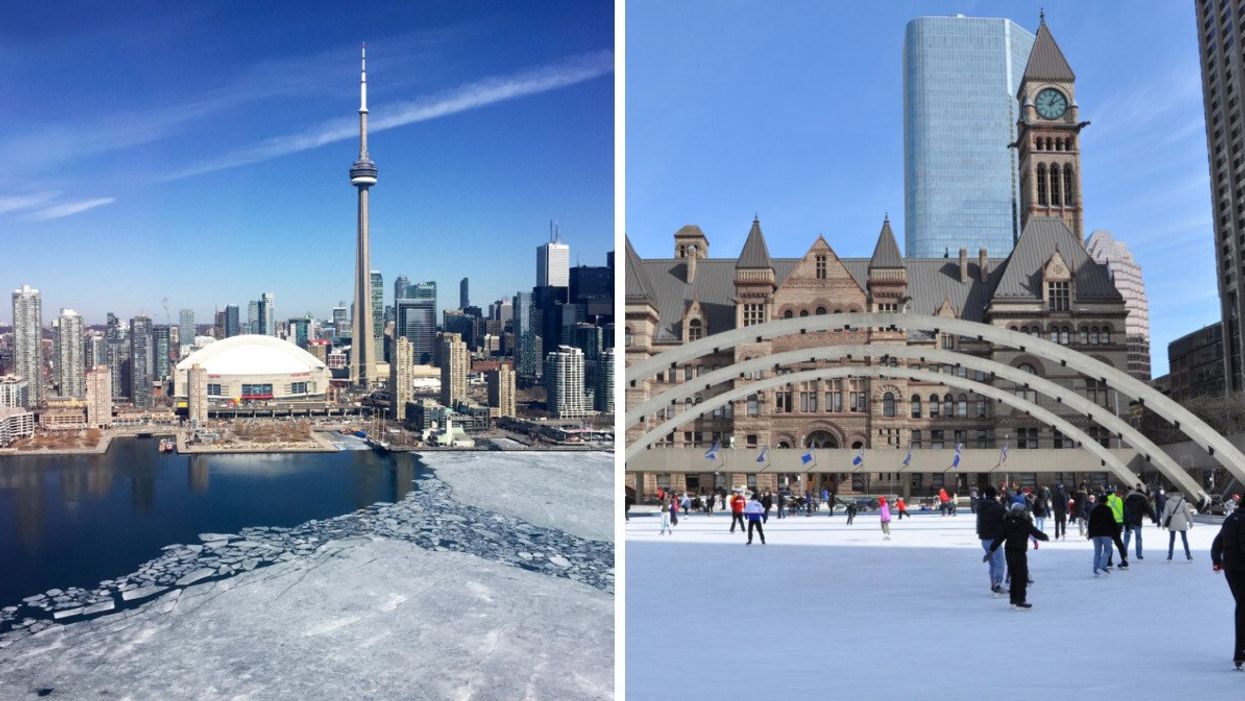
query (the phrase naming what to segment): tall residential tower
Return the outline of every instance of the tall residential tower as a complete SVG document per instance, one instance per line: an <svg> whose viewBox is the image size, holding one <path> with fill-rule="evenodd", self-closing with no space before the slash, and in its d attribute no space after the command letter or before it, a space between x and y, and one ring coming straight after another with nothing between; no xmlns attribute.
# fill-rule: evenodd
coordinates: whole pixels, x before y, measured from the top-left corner
<svg viewBox="0 0 1245 701"><path fill-rule="evenodd" d="M39 290L24 285L12 292L12 312L14 335L14 363L16 374L28 382L30 406L34 406L45 398L43 386L43 362L41 296Z"/></svg>
<svg viewBox="0 0 1245 701"><path fill-rule="evenodd" d="M358 157L350 169L351 183L358 189L357 239L354 298L354 311L352 329L352 351L350 357L350 381L358 387L367 389L375 379L375 342L370 267L369 230L369 188L377 183L378 170L367 151L366 61L364 47L361 54L361 72L359 117L360 131L360 147Z"/></svg>

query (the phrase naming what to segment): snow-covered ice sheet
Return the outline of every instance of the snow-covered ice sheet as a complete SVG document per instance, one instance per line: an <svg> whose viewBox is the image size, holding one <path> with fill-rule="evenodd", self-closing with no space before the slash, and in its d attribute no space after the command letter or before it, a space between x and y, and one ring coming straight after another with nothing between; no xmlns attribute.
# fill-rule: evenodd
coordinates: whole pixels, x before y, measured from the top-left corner
<svg viewBox="0 0 1245 701"><path fill-rule="evenodd" d="M892 522L892 540L883 541L876 513L859 515L849 530L842 515L769 519L766 546L746 546L740 533L729 534L729 515L683 517L673 536L659 536L657 518L632 518L626 529L626 689L628 698L876 698L905 695L928 700L957 699L1245 699L1245 674L1231 670L1232 600L1223 576L1212 572L1207 550L1218 526L1199 524L1189 533L1194 562L1186 562L1177 536L1175 560L1166 562L1167 531L1148 525L1143 534L1145 560L1130 556L1130 570L1095 578L1091 571L1092 546L1072 528L1070 540L1043 544L1029 555L1032 611L1018 612L990 593L973 514L963 511L956 517L924 516Z"/></svg>
<svg viewBox="0 0 1245 701"><path fill-rule="evenodd" d="M613 541L614 501L613 454L604 452L447 452L421 453L421 460L435 470L437 477L453 487L455 500L525 520L535 525L557 528L584 538Z"/></svg>
<svg viewBox="0 0 1245 701"><path fill-rule="evenodd" d="M52 689L49 699L209 699L603 699L613 697L613 597L592 587L460 553L429 551L407 542L381 538L355 538L330 543L311 556L165 595L142 608L67 626L55 626L21 640L0 654L0 699L28 699L39 689Z"/></svg>

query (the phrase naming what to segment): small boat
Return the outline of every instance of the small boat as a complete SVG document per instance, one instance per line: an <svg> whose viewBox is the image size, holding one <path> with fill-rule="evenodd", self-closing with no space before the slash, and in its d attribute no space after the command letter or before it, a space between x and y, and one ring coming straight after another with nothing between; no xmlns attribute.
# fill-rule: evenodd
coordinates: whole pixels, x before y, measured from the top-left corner
<svg viewBox="0 0 1245 701"><path fill-rule="evenodd" d="M167 439L161 439L159 446L159 453L172 453L176 451L176 446L174 442Z"/></svg>
<svg viewBox="0 0 1245 701"><path fill-rule="evenodd" d="M365 438L367 437L367 433L365 431L361 430L357 430L352 434L356 437L361 438Z"/></svg>

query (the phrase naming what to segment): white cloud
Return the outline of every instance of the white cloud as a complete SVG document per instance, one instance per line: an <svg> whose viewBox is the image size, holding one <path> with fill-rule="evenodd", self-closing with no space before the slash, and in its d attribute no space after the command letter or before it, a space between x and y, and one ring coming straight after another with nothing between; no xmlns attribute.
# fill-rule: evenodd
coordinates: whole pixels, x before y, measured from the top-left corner
<svg viewBox="0 0 1245 701"><path fill-rule="evenodd" d="M32 221L40 221L56 219L66 217L115 202L115 197L100 197L55 205L30 214L26 218Z"/></svg>
<svg viewBox="0 0 1245 701"><path fill-rule="evenodd" d="M40 192L21 195L0 196L0 213L29 209L40 206L56 197L60 193L54 192Z"/></svg>
<svg viewBox="0 0 1245 701"><path fill-rule="evenodd" d="M369 121L369 132L376 132L437 118L517 98L551 91L593 79L613 71L613 55L611 51L602 51L574 57L563 61L514 74L483 79L427 98L384 106L382 113L387 116ZM246 148L237 150L220 158L190 166L166 176L163 180L173 180L258 162L339 141L358 137L358 124L353 118L328 122L299 133L272 138Z"/></svg>

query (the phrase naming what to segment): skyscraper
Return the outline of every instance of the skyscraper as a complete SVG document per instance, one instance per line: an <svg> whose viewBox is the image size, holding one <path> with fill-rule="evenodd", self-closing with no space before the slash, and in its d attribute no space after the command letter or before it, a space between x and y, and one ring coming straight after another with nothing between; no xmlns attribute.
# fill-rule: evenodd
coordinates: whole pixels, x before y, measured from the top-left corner
<svg viewBox="0 0 1245 701"><path fill-rule="evenodd" d="M531 293L520 292L515 295L512 306L513 314L513 333L515 340L515 368L517 373L526 377L533 377L539 375L540 354L537 347L538 335L536 324L534 303Z"/></svg>
<svg viewBox="0 0 1245 701"><path fill-rule="evenodd" d="M394 290L395 310L397 300L407 297L407 289L410 284L409 279L404 275L400 275L395 278L394 285Z"/></svg>
<svg viewBox="0 0 1245 701"><path fill-rule="evenodd" d="M155 370L153 328L150 317L138 316L130 320L129 342L130 376L130 397L135 407L149 408L154 404L152 395L153 375Z"/></svg>
<svg viewBox="0 0 1245 701"><path fill-rule="evenodd" d="M385 326L384 311L385 313L383 279L381 271L371 270L370 275L370 284L372 323L374 343L373 348L373 360L378 361L382 359L382 345Z"/></svg>
<svg viewBox="0 0 1245 701"><path fill-rule="evenodd" d="M99 428L111 425L112 417L112 385L111 372L107 365L98 364L85 374L85 390L87 409L87 420L89 428Z"/></svg>
<svg viewBox="0 0 1245 701"><path fill-rule="evenodd" d="M489 406L497 410L496 415L502 417L516 417L515 386L515 374L509 363L501 363L496 371L490 372L487 377L487 389Z"/></svg>
<svg viewBox="0 0 1245 701"><path fill-rule="evenodd" d="M437 290L435 281L418 282L408 287L406 298L397 302L395 335L403 336L410 340L413 359L416 364L430 364L436 351L436 318Z"/></svg>
<svg viewBox="0 0 1245 701"><path fill-rule="evenodd" d="M196 334L193 309L188 308L182 308L179 314L179 355L184 355L188 353L189 349L194 343L194 339Z"/></svg>
<svg viewBox="0 0 1245 701"><path fill-rule="evenodd" d="M343 302L332 308L331 313L332 322L335 330L335 337L338 339L349 335L350 331L350 320L347 306Z"/></svg>
<svg viewBox="0 0 1245 701"><path fill-rule="evenodd" d="M1240 102L1245 90L1245 64L1242 60L1239 42L1234 48L1230 42L1242 39L1235 27L1245 20L1245 9L1227 0L1201 0L1195 3L1196 10L1206 132L1214 217L1216 266L1220 302L1226 384L1228 391L1236 392L1245 388L1245 338L1241 330L1241 321L1245 314L1245 297L1242 293L1242 272L1245 268L1245 219L1238 215L1245 206L1245 175L1238 166L1241 160L1238 136L1245 124L1245 109Z"/></svg>
<svg viewBox="0 0 1245 701"><path fill-rule="evenodd" d="M460 280L459 289L460 299L459 309L465 309L470 306L469 295L469 279L465 277Z"/></svg>
<svg viewBox="0 0 1245 701"><path fill-rule="evenodd" d="M204 426L208 418L208 399L207 370L197 363L188 370L187 377L187 391L188 417L194 427Z"/></svg>
<svg viewBox="0 0 1245 701"><path fill-rule="evenodd" d="M43 380L42 319L40 291L27 285L23 285L12 292L12 312L14 335L14 364L17 375L29 382L29 400L32 406L44 400Z"/></svg>
<svg viewBox="0 0 1245 701"><path fill-rule="evenodd" d="M1087 240L1087 250L1093 259L1106 267L1109 275L1124 300L1128 315L1126 319L1126 339L1128 346L1128 372L1138 379L1148 382L1151 374L1150 355L1150 334L1147 297L1141 269L1125 243L1113 238L1108 230L1095 230Z"/></svg>
<svg viewBox="0 0 1245 701"><path fill-rule="evenodd" d="M153 380L162 381L170 377L171 329L169 325L155 325L152 330L153 346Z"/></svg>
<svg viewBox="0 0 1245 701"><path fill-rule="evenodd" d="M241 329L239 315L240 311L238 305L227 305L225 312L225 327L224 332L226 337L236 336L241 334Z"/></svg>
<svg viewBox="0 0 1245 701"><path fill-rule="evenodd" d="M596 363L595 379L594 408L601 413L610 414L614 412L614 348L607 348Z"/></svg>
<svg viewBox="0 0 1245 701"><path fill-rule="evenodd" d="M440 353L441 385L440 402L446 406L452 406L455 401L467 398L467 371L470 364L470 360L466 345L458 333L441 333L440 338Z"/></svg>
<svg viewBox="0 0 1245 701"><path fill-rule="evenodd" d="M250 334L256 334L260 333L261 325L259 319L259 300L252 300L248 302L248 315L245 333Z"/></svg>
<svg viewBox="0 0 1245 701"><path fill-rule="evenodd" d="M558 241L558 234L555 228L550 241L538 247L537 254L537 287L567 287L569 283L569 246Z"/></svg>
<svg viewBox="0 0 1245 701"><path fill-rule="evenodd" d="M580 418L586 415L587 409L585 400L584 365L583 353L577 348L569 346L559 346L557 350L546 355L545 366L546 410L555 418Z"/></svg>
<svg viewBox="0 0 1245 701"><path fill-rule="evenodd" d="M395 340L394 357L390 364L390 378L391 410L390 415L392 419L401 422L406 420L406 404L413 399L412 372L413 364L411 360L412 355L411 344L408 338L398 335Z"/></svg>
<svg viewBox="0 0 1245 701"><path fill-rule="evenodd" d="M361 54L361 72L359 117L360 131L360 145L358 157L350 169L351 183L357 188L358 208L353 322L352 327L352 348L349 373L350 381L358 387L369 388L374 378L375 338L370 269L369 214L369 188L376 184L378 171L367 150L366 62L364 49Z"/></svg>
<svg viewBox="0 0 1245 701"><path fill-rule="evenodd" d="M84 325L82 317L72 309L63 308L57 318L54 336L54 353L56 360L55 377L60 397L81 399L85 397L85 372L83 336Z"/></svg>
<svg viewBox="0 0 1245 701"><path fill-rule="evenodd" d="M258 326L254 332L264 335L276 336L275 299L274 294L266 292L262 294L258 304Z"/></svg>
<svg viewBox="0 0 1245 701"><path fill-rule="evenodd" d="M905 231L905 255L914 258L939 258L965 248L974 251L986 247L990 257L1007 257L1020 233L1018 156L1008 145L1017 140L1017 89L1036 37L1009 19L954 17L918 17L907 24L903 48Z"/></svg>

